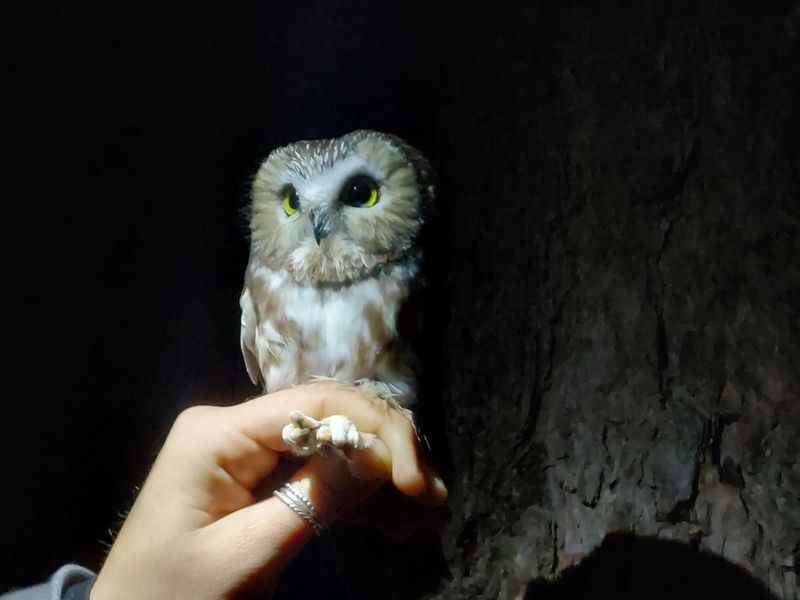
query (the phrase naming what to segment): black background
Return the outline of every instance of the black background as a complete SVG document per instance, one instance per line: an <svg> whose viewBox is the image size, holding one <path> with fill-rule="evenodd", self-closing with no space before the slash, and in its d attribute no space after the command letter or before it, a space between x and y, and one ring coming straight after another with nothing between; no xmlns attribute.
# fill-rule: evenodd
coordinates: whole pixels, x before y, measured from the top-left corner
<svg viewBox="0 0 800 600"><path fill-rule="evenodd" d="M3 399L2 517L0 590L37 581L68 560L97 569L119 512L127 508L175 415L189 404L237 402L256 392L247 379L238 349L239 319L238 297L247 256L245 207L249 178L271 148L298 139L336 136L356 128L374 128L396 133L428 152L435 163L435 122L448 35L443 17L420 5L323 1L317 2L225 2L163 3L158 7L135 4L58 2L14 8L6 13L9 67L5 78L7 165L11 188L5 195L6 301L7 390Z"/></svg>

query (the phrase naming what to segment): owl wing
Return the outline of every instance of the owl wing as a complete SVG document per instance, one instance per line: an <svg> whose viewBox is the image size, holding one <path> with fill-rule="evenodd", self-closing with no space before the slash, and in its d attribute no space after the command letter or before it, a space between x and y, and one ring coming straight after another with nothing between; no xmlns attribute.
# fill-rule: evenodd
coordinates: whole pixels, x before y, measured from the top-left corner
<svg viewBox="0 0 800 600"><path fill-rule="evenodd" d="M240 345L246 368L249 376L254 385L258 385L261 378L256 341L257 316L250 292L247 286L245 286L240 297L241 317Z"/></svg>

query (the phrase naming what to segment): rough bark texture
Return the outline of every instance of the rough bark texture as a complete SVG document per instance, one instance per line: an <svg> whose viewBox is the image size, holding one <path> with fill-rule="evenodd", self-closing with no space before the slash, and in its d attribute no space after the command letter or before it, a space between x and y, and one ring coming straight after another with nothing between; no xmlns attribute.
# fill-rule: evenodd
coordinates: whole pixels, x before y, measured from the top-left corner
<svg viewBox="0 0 800 600"><path fill-rule="evenodd" d="M443 397L447 437L453 462L453 518L444 539L450 579L435 595L440 598L519 598L532 578L554 578L597 548L612 531L672 540L724 557L765 583L777 598L798 599L800 536L800 179L798 99L800 8L774 5L772 14L742 14L725 5L678 3L659 11L638 3L623 10L567 8L507 16L463 15L452 26L471 32L471 19L483 19L490 34L467 45L460 60L473 62L472 78L444 84L455 93L442 118L441 173L453 250L450 260L451 312L445 342ZM497 71L498 56L508 68Z"/></svg>

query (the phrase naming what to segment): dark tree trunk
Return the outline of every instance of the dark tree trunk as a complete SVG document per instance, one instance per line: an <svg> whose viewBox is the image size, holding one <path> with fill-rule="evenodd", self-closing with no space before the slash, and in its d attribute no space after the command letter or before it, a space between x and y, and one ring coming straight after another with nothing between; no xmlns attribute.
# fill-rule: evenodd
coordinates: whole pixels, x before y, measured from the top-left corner
<svg viewBox="0 0 800 600"><path fill-rule="evenodd" d="M472 63L471 78L444 82L453 97L441 116L441 188L451 242L449 260L450 316L444 342L442 397L452 467L453 517L443 539L450 579L436 593L441 598L521 598L532 579L553 579L599 547L610 533L626 533L607 542L644 555L650 547L706 551L721 556L763 582L777 598L798 599L800 523L800 124L800 9L786 5L746 16L725 5L636 3L625 9L571 7L506 16L480 13L459 16L452 27L474 33L473 19L482 19L489 34L472 39L458 60ZM710 567L704 574L719 589L740 581ZM663 564L662 581L682 575ZM651 539L681 541L682 547ZM657 579L644 590L659 591Z"/></svg>

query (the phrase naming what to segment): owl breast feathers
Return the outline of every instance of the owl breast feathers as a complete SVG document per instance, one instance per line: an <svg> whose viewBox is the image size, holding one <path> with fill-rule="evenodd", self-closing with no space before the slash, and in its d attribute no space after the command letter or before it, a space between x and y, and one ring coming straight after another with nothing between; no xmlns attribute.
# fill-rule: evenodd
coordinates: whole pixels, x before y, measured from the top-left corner
<svg viewBox="0 0 800 600"><path fill-rule="evenodd" d="M395 136L371 131L357 131L335 139L297 142L273 151L259 169L252 186L250 218L250 255L241 299L241 348L250 378L270 392L317 377L331 377L343 382L369 381L385 386L401 405L409 406L415 399L413 358L399 327L400 310L409 302L419 270L422 255L417 241L434 196L430 165L420 153Z"/></svg>

